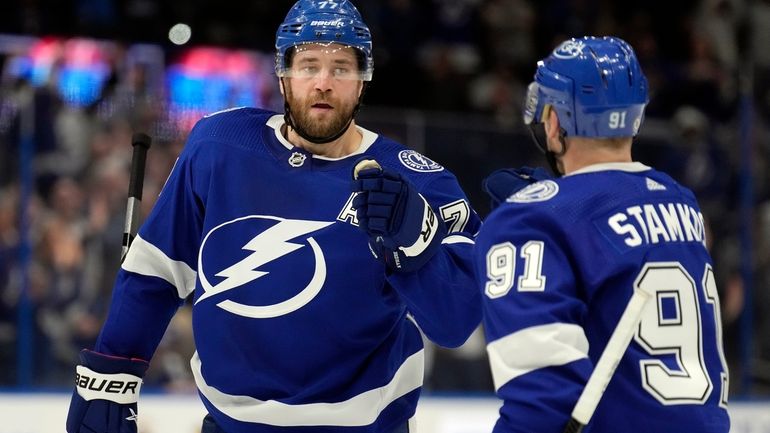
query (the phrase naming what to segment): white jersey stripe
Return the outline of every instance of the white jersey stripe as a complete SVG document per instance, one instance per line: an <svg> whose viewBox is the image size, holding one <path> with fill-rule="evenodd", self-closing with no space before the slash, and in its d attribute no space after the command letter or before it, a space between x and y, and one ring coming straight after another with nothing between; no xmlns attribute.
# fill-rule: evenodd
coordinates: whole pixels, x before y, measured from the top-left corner
<svg viewBox="0 0 770 433"><path fill-rule="evenodd" d="M462 235L453 234L453 235L446 236L442 241L442 244L451 244L460 243L475 244L474 240Z"/></svg>
<svg viewBox="0 0 770 433"><path fill-rule="evenodd" d="M184 299L194 291L198 273L184 262L173 260L157 247L138 236L134 239L121 267L127 271L147 276L157 277L163 279L176 287L180 299Z"/></svg>
<svg viewBox="0 0 770 433"><path fill-rule="evenodd" d="M587 357L589 345L583 329L579 325L559 323L529 327L494 341L487 345L494 385L497 390L514 378L544 367L563 365L573 361Z"/></svg>
<svg viewBox="0 0 770 433"><path fill-rule="evenodd" d="M190 362L197 386L202 395L218 409L226 415L240 421L286 427L309 426L363 426L371 424L376 420L383 409L400 397L420 387L423 381L424 350L420 350L406 359L396 372L390 382L381 387L369 390L344 401L329 403L288 404L274 400L262 400L244 395L229 395L207 384L202 376L200 359L196 351Z"/></svg>

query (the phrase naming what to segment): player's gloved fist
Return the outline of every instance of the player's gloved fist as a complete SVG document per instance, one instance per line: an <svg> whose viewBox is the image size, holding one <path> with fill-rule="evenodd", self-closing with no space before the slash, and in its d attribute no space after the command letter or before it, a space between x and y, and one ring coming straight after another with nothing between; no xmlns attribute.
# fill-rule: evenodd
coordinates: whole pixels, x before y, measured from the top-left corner
<svg viewBox="0 0 770 433"><path fill-rule="evenodd" d="M492 209L494 209L516 192L531 184L542 180L551 179L552 177L547 171L541 168L534 168L525 166L517 169L500 169L493 172L483 180L482 187L485 192L490 196L491 200L490 204Z"/></svg>
<svg viewBox="0 0 770 433"><path fill-rule="evenodd" d="M358 193L353 202L353 206L356 210L359 227L369 235L371 248L374 255L385 262L389 269L400 272L409 272L420 268L436 253L446 233L446 229L426 200L417 191L408 180L399 174L380 167L374 160L363 160L358 163L354 172L352 190Z"/></svg>
<svg viewBox="0 0 770 433"><path fill-rule="evenodd" d="M65 429L69 433L137 433L137 403L143 375L148 367L147 361L110 356L83 349L80 354L81 364L76 367L76 387L71 400Z"/></svg>

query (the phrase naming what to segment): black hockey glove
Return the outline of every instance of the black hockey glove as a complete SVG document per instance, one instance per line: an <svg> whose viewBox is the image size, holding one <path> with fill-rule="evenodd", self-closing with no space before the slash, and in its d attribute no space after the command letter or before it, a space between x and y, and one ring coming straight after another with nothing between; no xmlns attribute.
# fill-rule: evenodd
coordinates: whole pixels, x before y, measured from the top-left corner
<svg viewBox="0 0 770 433"><path fill-rule="evenodd" d="M83 349L80 354L81 364L77 366L75 379L76 387L73 393L66 423L66 432L71 433L137 433L137 402L143 376L149 364L142 360L109 356Z"/></svg>
<svg viewBox="0 0 770 433"><path fill-rule="evenodd" d="M517 169L500 169L493 172L483 180L482 188L491 197L490 206L490 210L493 210L513 194L531 184L543 180L552 179L552 176L542 168L534 168L525 166Z"/></svg>
<svg viewBox="0 0 770 433"><path fill-rule="evenodd" d="M374 160L363 160L358 163L354 172L352 190L358 193L353 202L360 228L368 234L370 246L375 257L383 261L390 270L398 272L409 272L419 269L437 252L446 233L446 229L429 204L405 178L399 174L382 168Z"/></svg>

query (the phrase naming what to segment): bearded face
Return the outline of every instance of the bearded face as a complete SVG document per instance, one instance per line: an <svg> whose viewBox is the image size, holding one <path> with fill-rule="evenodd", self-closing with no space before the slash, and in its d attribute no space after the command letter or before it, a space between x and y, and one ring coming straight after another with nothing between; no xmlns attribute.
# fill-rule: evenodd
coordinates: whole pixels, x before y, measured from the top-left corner
<svg viewBox="0 0 770 433"><path fill-rule="evenodd" d="M296 47L291 54L290 66L280 71L282 88L294 128L306 136L323 140L330 137L339 136L350 123L354 114L363 86L363 80L356 49L343 45L333 44L307 44Z"/></svg>
<svg viewBox="0 0 770 433"><path fill-rule="evenodd" d="M350 92L345 95L336 95L331 92L323 92L317 89L311 89L303 95L295 92L290 83L285 89L285 98L291 110L292 118L296 126L312 137L327 137L337 133L347 125L353 115L353 111L358 102L358 92Z"/></svg>

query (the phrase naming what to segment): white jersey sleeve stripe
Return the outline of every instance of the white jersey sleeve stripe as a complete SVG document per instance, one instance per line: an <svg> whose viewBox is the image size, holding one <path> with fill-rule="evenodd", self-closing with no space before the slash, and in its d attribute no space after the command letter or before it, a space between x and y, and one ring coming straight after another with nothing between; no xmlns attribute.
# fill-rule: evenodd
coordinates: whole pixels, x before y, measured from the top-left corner
<svg viewBox="0 0 770 433"><path fill-rule="evenodd" d="M529 327L494 341L487 345L495 389L498 390L509 381L517 377L541 368L562 365L583 358L587 358L589 345L583 329L579 325L559 323Z"/></svg>
<svg viewBox="0 0 770 433"><path fill-rule="evenodd" d="M182 300L194 291L198 273L185 263L171 259L165 253L155 246L138 236L134 239L121 267L127 271L146 276L157 277L163 279L176 287L179 296Z"/></svg>
<svg viewBox="0 0 770 433"><path fill-rule="evenodd" d="M450 244L461 243L474 244L474 243L473 239L460 235L459 235L453 234L455 235L450 235L445 237L442 241L442 244Z"/></svg>
<svg viewBox="0 0 770 433"><path fill-rule="evenodd" d="M202 375L202 364L196 351L190 362L197 386L202 395L219 410L228 416L240 421L286 427L309 426L364 426L373 423L388 405L402 396L420 387L423 379L424 350L420 350L406 359L396 372L390 382L381 387L369 390L344 401L329 403L288 404L274 400L262 400L244 395L229 395L207 384Z"/></svg>

